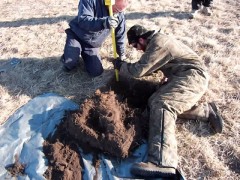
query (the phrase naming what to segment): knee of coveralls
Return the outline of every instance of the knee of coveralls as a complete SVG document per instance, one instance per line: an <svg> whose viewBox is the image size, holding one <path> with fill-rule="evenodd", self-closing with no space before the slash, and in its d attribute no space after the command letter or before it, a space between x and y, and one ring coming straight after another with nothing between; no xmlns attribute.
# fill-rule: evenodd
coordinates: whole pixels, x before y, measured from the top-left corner
<svg viewBox="0 0 240 180"><path fill-rule="evenodd" d="M99 48L88 48L84 47L82 53L82 58L83 58L86 70L89 74L90 75L94 77L101 75L103 73L103 69L101 61L101 59L98 52Z"/></svg>
<svg viewBox="0 0 240 180"><path fill-rule="evenodd" d="M178 161L177 148L177 143L175 135L175 123L177 115L176 114L173 109L162 101L154 101L149 104L150 108L149 131L149 136L148 143L149 141L148 157L148 161L149 161L160 166L171 167L172 167L176 168L177 166Z"/></svg>
<svg viewBox="0 0 240 180"><path fill-rule="evenodd" d="M80 43L77 39L76 37L70 29L66 30L67 35L66 42L64 49L64 53L63 57L62 62L68 69L72 69L77 66L79 62L79 58L82 48Z"/></svg>

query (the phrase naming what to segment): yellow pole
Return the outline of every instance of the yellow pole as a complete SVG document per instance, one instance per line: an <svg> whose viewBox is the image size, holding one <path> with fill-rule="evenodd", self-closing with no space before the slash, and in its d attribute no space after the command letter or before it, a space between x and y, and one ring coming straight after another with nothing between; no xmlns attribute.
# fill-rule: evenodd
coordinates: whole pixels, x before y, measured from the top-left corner
<svg viewBox="0 0 240 180"><path fill-rule="evenodd" d="M113 48L114 60L117 58L116 45L115 33L115 29L111 27L111 32L112 38ZM115 4L115 0L105 0L105 5L107 5L109 10L109 14L112 18L113 15L112 6L113 5ZM115 69L116 82L117 81L119 81L119 78L118 69Z"/></svg>

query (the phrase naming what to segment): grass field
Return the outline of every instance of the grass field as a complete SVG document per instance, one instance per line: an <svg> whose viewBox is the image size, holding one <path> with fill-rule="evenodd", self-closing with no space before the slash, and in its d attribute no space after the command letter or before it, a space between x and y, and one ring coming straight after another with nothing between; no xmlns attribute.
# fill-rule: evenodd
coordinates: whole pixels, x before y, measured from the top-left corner
<svg viewBox="0 0 240 180"><path fill-rule="evenodd" d="M142 24L149 29L160 29L167 34L174 36L193 48L200 56L208 68L211 78L208 91L203 98L207 101L215 101L218 105L225 120L223 133L214 135L206 123L191 121L177 123L177 132L179 159L179 168L188 179L212 179L233 180L240 179L240 63L239 59L240 55L240 0L214 0L213 5L213 15L209 17L200 15L194 19L189 19L189 13L191 9L191 1L182 0L180 4L178 0L131 0L126 12L127 28L135 24ZM21 63L11 70L0 74L0 124L4 123L18 108L27 103L30 99L47 92L53 92L66 97L80 104L85 98L90 96L97 88L105 84L108 77L114 73L112 64L106 60L113 56L110 36L101 48L101 53L105 70L104 74L99 77L93 78L89 77L82 66L75 73L67 74L61 71L61 66L59 59L63 52L66 36L64 31L68 26L68 22L77 14L78 0L41 0L37 1L29 0L0 0L0 66L4 65L10 59L14 57L21 59ZM141 54L127 45L127 57L133 61L137 60Z"/></svg>

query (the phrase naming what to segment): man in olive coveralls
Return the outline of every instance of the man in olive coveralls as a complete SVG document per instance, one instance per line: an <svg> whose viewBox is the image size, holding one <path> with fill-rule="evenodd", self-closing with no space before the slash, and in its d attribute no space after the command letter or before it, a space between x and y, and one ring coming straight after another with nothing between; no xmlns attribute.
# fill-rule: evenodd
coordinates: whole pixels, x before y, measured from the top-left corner
<svg viewBox="0 0 240 180"><path fill-rule="evenodd" d="M199 106L195 106L206 91L208 86L209 76L203 63L197 54L184 44L160 32L150 31L139 25L132 26L127 33L129 44L139 50L145 51L138 62L132 63L125 62L118 59L114 61L115 68L119 69L119 74L126 77L140 78L150 74L157 70L161 70L167 78L167 82L160 86L151 96L148 100L149 117L148 162L134 163L131 170L133 174L144 177L175 177L178 160L177 149L177 143L175 135L175 124L177 117L192 119L209 120L214 130L218 133L222 132L223 126L223 121L214 103L206 103Z"/></svg>

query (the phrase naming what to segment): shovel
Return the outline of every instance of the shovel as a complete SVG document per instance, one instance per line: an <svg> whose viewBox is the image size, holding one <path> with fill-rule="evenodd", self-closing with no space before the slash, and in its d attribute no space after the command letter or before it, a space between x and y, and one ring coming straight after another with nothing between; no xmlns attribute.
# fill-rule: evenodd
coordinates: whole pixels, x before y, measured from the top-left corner
<svg viewBox="0 0 240 180"><path fill-rule="evenodd" d="M115 29L113 28L111 28L111 32L112 38L113 49L114 59L115 59L117 58L116 45L115 33ZM109 11L109 15L112 17L113 16L112 5L116 4L115 3L115 0L105 0L105 5L108 6ZM118 70L116 68L115 71L116 81L120 81L119 80Z"/></svg>

